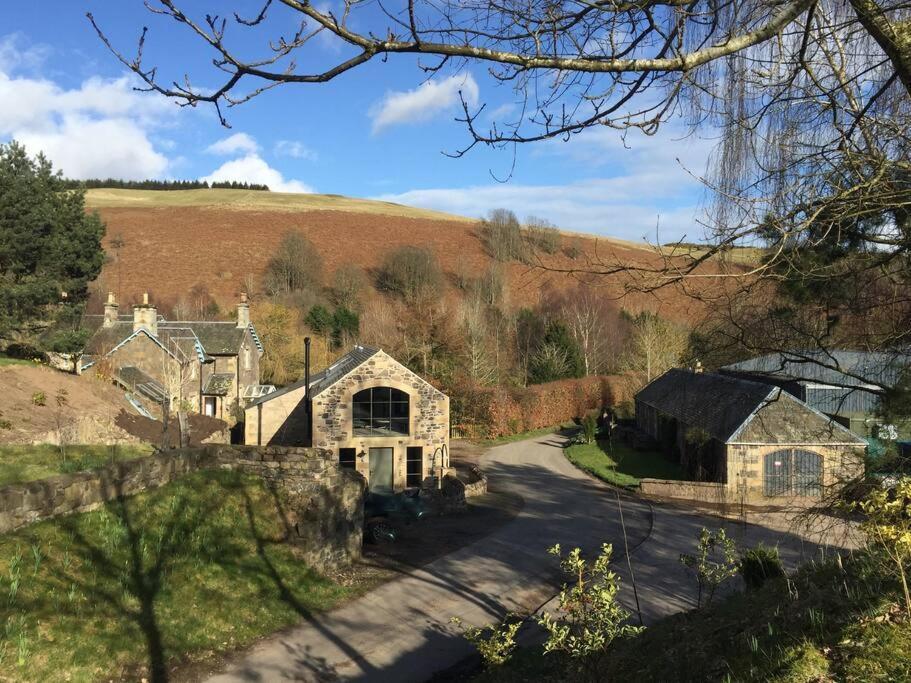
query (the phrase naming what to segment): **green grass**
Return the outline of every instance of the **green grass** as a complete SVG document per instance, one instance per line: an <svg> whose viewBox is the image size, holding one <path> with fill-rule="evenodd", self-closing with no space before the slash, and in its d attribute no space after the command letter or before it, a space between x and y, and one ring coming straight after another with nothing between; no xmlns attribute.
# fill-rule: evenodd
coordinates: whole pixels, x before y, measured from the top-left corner
<svg viewBox="0 0 911 683"><path fill-rule="evenodd" d="M9 357L0 355L0 367L15 365L27 365L34 364L34 361Z"/></svg>
<svg viewBox="0 0 911 683"><path fill-rule="evenodd" d="M874 558L862 552L849 560L806 566L793 577L790 586L783 580L772 581L755 592L738 593L701 611L681 613L659 621L634 638L614 643L606 653L603 680L628 681L764 681L789 682L822 681L910 681L911 677L911 621L900 616L895 606L900 602L898 583L884 576ZM514 660L499 669L480 675L476 680L486 682L538 681L542 683L572 680L567 660L529 648L519 651Z"/></svg>
<svg viewBox="0 0 911 683"><path fill-rule="evenodd" d="M0 680L69 681L164 679L164 672L175 664L208 660L213 652L240 648L264 635L293 624L316 611L330 609L357 592L314 573L303 564L298 549L284 542L287 526L280 500L267 490L262 480L228 471L198 472L152 492L111 503L96 511L42 522L0 539Z"/></svg>
<svg viewBox="0 0 911 683"><path fill-rule="evenodd" d="M571 427L572 423L551 426L519 433L499 437L492 439L488 439L478 440L477 443L486 447L491 447L523 440L554 433L562 429Z"/></svg>
<svg viewBox="0 0 911 683"><path fill-rule="evenodd" d="M150 454L152 447L147 445L120 445L116 446L94 445L71 445L66 447L66 457L63 456L59 447L51 444L38 445L0 445L0 486L4 485L41 479L59 474L95 469L115 460L126 460Z"/></svg>
<svg viewBox="0 0 911 683"><path fill-rule="evenodd" d="M642 478L649 478L683 480L687 479L682 467L659 453L651 451L639 451L623 444L615 443L611 446L605 441L591 444L576 444L564 449L565 456L579 468L611 484L623 487L637 487Z"/></svg>

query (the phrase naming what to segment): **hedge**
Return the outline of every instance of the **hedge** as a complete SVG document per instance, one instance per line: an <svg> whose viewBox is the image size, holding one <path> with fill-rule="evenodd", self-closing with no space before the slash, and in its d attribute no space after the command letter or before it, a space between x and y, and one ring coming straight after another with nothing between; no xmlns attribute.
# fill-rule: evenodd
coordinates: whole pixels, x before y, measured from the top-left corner
<svg viewBox="0 0 911 683"><path fill-rule="evenodd" d="M521 388L489 387L462 387L454 393L453 400L455 427L469 437L495 438L560 424L605 406L614 407L631 403L634 394L644 382L634 374L594 376L577 379L568 379Z"/></svg>

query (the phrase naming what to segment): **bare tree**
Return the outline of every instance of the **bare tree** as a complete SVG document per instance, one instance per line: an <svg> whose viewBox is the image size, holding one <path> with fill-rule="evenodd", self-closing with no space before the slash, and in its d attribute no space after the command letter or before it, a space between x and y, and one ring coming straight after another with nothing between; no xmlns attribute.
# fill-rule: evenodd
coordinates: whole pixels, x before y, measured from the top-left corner
<svg viewBox="0 0 911 683"><path fill-rule="evenodd" d="M625 369L645 373L646 381L650 381L667 370L677 366L682 361L687 349L688 335L684 328L649 312L643 312L632 319L632 332L629 349L625 357Z"/></svg>

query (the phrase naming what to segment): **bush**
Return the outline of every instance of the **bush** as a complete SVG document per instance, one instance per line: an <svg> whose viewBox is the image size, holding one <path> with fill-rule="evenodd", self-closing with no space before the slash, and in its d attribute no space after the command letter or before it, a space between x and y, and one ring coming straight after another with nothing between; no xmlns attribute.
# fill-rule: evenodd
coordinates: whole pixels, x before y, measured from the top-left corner
<svg viewBox="0 0 911 683"><path fill-rule="evenodd" d="M44 392L35 392L32 396L32 404L41 407L46 406L46 396Z"/></svg>
<svg viewBox="0 0 911 683"><path fill-rule="evenodd" d="M740 573L748 590L758 590L767 580L786 577L782 562L779 555L778 549L759 544L757 547L747 550L741 558Z"/></svg>
<svg viewBox="0 0 911 683"><path fill-rule="evenodd" d="M443 287L443 275L436 257L427 249L411 246L405 246L388 253L379 272L378 285L380 289L402 296L409 304L428 300L439 295Z"/></svg>
<svg viewBox="0 0 911 683"><path fill-rule="evenodd" d="M589 412L581 419L582 434L585 443L591 444L596 440L598 429L597 418L594 413Z"/></svg>

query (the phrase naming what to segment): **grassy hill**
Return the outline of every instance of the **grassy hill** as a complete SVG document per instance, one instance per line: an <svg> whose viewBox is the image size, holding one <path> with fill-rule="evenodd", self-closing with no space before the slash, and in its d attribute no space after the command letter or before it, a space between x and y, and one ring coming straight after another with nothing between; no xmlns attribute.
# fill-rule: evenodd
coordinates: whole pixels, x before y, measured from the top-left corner
<svg viewBox="0 0 911 683"><path fill-rule="evenodd" d="M352 263L374 276L386 252L403 245L419 245L435 252L447 277L453 297L459 295L456 285L460 277L480 277L496 264L485 248L474 219L383 202L334 196L217 189L166 191L94 189L87 192L87 206L98 211L107 224L106 247L112 255L97 284L97 292L114 291L122 303L137 301L146 290L160 301L172 303L198 285L205 285L222 307L232 306L238 292L260 281L265 267L287 230L302 230L320 249L328 278L341 264ZM588 257L625 264L657 264L661 257L643 244L563 232L560 250L546 259L555 269L585 269ZM578 284L573 273L552 272L518 263L501 264L511 306L534 305L546 288L561 289ZM623 306L654 310L680 320L690 319L701 310L699 303L668 289L655 296L629 296ZM606 298L623 295L623 276L613 276L599 283ZM123 244L117 251L110 249L114 238Z"/></svg>

